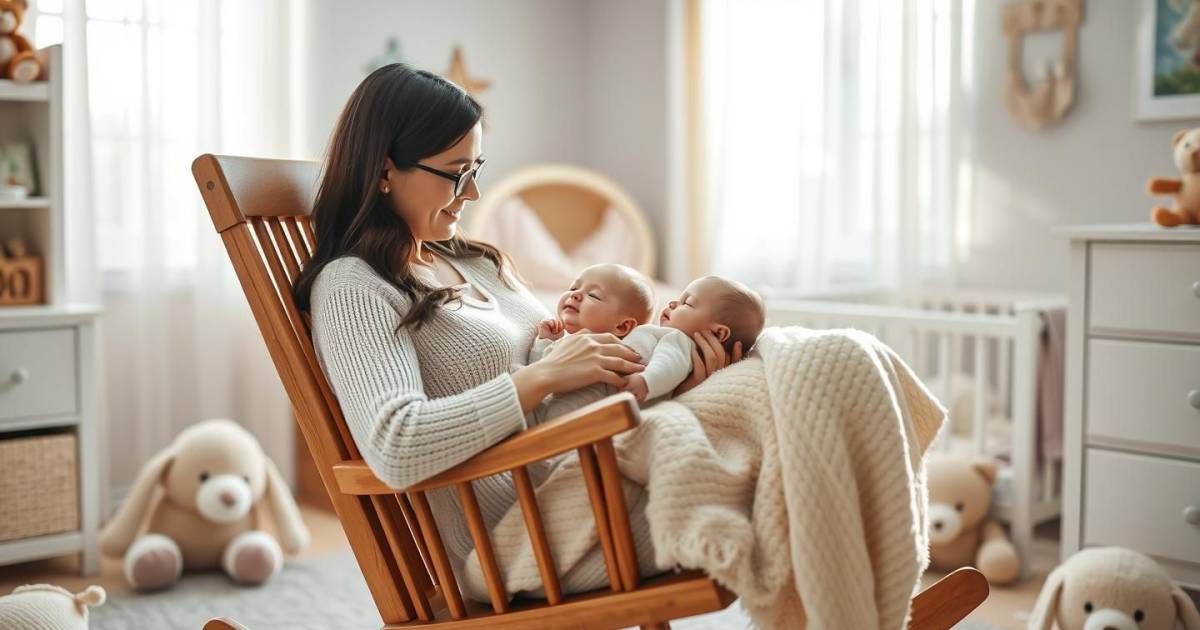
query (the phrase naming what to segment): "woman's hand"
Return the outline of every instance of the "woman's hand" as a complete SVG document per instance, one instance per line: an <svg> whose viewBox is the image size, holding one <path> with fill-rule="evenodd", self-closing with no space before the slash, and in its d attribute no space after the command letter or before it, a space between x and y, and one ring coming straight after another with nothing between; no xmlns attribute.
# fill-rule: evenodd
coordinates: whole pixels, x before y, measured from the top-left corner
<svg viewBox="0 0 1200 630"><path fill-rule="evenodd" d="M693 368L691 374L674 389L672 396L678 396L692 389L718 370L743 359L743 349L741 341L735 342L731 355L726 353L721 343L711 331L704 331L700 333L693 333L693 339L696 346L693 350L692 357Z"/></svg>
<svg viewBox="0 0 1200 630"><path fill-rule="evenodd" d="M535 407L547 395L574 390L596 383L606 383L620 389L625 385L625 375L643 371L638 353L621 343L617 337L610 333L583 333L568 336L557 344L540 360L515 372L513 378L518 390L522 408L527 412Z"/></svg>

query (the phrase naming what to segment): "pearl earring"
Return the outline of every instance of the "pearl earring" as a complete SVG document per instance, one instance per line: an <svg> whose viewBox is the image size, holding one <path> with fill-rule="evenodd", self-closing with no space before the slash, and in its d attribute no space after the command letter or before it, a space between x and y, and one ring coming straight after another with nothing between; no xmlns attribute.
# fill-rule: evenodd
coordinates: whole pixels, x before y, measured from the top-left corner
<svg viewBox="0 0 1200 630"><path fill-rule="evenodd" d="M382 190L383 194L389 194L390 192L390 186L386 185L385 185Z"/></svg>

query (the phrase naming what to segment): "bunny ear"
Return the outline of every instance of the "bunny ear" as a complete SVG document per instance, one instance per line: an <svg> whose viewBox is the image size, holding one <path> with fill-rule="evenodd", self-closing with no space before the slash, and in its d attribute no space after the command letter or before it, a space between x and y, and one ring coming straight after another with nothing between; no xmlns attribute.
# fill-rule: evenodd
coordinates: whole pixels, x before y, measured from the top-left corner
<svg viewBox="0 0 1200 630"><path fill-rule="evenodd" d="M1196 605L1189 595L1177 585L1172 588L1172 596L1176 604L1178 622L1183 625L1184 630L1200 630L1200 611L1198 611Z"/></svg>
<svg viewBox="0 0 1200 630"><path fill-rule="evenodd" d="M306 548L310 541L310 534L301 517L299 509L285 481L272 460L264 456L268 480L267 485L266 497L279 532L282 547L288 554L294 554Z"/></svg>
<svg viewBox="0 0 1200 630"><path fill-rule="evenodd" d="M125 499L113 517L100 532L99 539L100 547L104 554L113 557L118 557L124 554L135 537L152 505L156 490L169 471L174 458L174 444L157 454L141 469Z"/></svg>
<svg viewBox="0 0 1200 630"><path fill-rule="evenodd" d="M1027 626L1028 630L1051 630L1057 618L1059 600L1066 575L1066 565L1061 565L1051 572L1041 590L1033 610L1030 615Z"/></svg>

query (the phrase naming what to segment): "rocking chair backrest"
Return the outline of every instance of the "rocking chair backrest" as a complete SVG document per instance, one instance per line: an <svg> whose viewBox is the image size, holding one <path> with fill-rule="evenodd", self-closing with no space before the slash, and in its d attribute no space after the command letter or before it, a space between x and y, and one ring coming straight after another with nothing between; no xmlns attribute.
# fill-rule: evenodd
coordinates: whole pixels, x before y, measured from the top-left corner
<svg viewBox="0 0 1200 630"><path fill-rule="evenodd" d="M193 161L193 172L216 229L224 243L292 405L299 426L382 616L386 623L434 619L427 597L433 582L425 560L420 525L404 495L353 496L338 492L331 467L360 457L332 391L316 359L307 320L295 305L291 288L316 247L310 217L321 167L315 162L260 159L205 154Z"/></svg>

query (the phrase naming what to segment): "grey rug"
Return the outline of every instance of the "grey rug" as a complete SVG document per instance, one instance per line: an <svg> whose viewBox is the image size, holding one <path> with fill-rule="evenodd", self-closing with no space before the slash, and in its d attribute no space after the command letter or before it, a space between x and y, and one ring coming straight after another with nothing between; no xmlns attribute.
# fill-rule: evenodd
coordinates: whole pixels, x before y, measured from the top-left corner
<svg viewBox="0 0 1200 630"><path fill-rule="evenodd" d="M220 616L231 617L252 630L378 630L382 623L352 554L348 550L318 557L288 562L282 573L266 585L259 587L238 587L220 573L186 575L173 589L158 593L111 597L106 604L92 610L90 627L95 630L200 630L208 619ZM749 628L749 618L736 602L724 611L672 622L674 630L723 630ZM965 622L957 626L965 630L989 630L989 626Z"/></svg>

